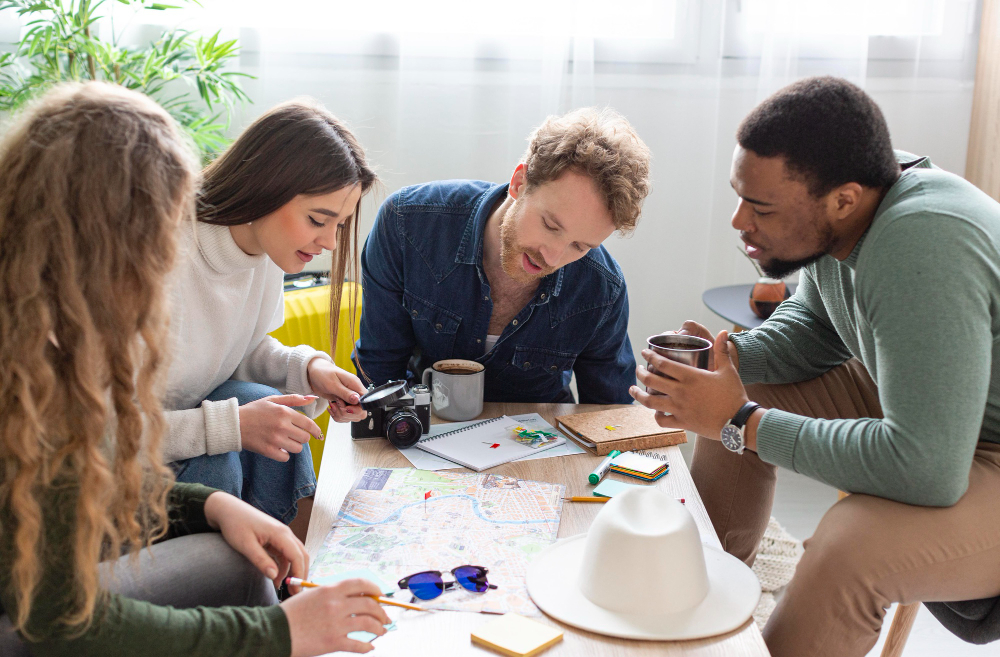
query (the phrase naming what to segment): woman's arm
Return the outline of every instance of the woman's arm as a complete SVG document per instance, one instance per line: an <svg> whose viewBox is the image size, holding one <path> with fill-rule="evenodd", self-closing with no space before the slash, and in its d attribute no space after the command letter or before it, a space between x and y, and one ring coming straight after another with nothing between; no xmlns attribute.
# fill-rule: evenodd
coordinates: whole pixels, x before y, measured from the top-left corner
<svg viewBox="0 0 1000 657"><path fill-rule="evenodd" d="M164 461L168 463L204 455L211 455L241 450L240 423L238 405L235 399L216 401L205 401L196 408L181 410L165 411L164 416L167 422L167 429L163 438L162 449Z"/></svg>
<svg viewBox="0 0 1000 657"><path fill-rule="evenodd" d="M38 586L27 627L34 640L29 644L33 655L79 657L124 654L152 657L215 655L286 657L292 652L288 621L281 607L235 607L178 609L112 594L99 597L93 620L81 634L74 635L59 621L74 605L69 593L73 581L72 530L65 519L72 518L77 496L73 487L53 487L44 500L45 542L46 546L43 576ZM177 485L171 493L174 510L181 510L183 516L171 517L171 530L184 529L189 532L211 530L204 513L204 501L215 491L199 485ZM0 573L0 600L7 615L16 617L18 607L10 575L13 551L11 532L5 531L0 540L3 569ZM9 513L4 513L5 527L12 526Z"/></svg>

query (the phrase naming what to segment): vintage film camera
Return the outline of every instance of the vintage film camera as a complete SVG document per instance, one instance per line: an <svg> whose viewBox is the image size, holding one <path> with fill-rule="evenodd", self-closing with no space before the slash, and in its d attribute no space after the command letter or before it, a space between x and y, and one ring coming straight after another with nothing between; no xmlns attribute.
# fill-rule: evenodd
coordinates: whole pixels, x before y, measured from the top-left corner
<svg viewBox="0 0 1000 657"><path fill-rule="evenodd" d="M397 448L407 448L418 442L422 435L426 435L430 428L430 392L427 386L417 384L409 390L406 381L392 381L377 387L369 387L368 392L360 398L360 406L368 413L364 420L351 423L351 434L353 438L362 438L385 437Z"/></svg>

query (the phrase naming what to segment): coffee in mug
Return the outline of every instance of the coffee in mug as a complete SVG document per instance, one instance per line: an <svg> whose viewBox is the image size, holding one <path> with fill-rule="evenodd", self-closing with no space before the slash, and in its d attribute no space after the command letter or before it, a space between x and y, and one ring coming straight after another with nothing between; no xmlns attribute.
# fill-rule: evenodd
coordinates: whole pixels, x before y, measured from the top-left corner
<svg viewBox="0 0 1000 657"><path fill-rule="evenodd" d="M461 421L474 419L482 413L485 381L485 367L478 362L460 359L449 359L436 362L422 373L422 382L431 389L431 408L434 415L444 420Z"/></svg>
<svg viewBox="0 0 1000 657"><path fill-rule="evenodd" d="M477 363L475 364L480 366L478 368L474 368L461 364L455 364L451 361L442 361L431 367L436 371L447 374L455 375L474 374L485 369Z"/></svg>
<svg viewBox="0 0 1000 657"><path fill-rule="evenodd" d="M710 352L713 346L711 342L701 337L672 333L666 333L652 336L647 339L648 348L656 353L674 361L690 366L707 370ZM655 368L647 360L647 369L651 372L659 374ZM663 394L653 389L647 388L647 393L652 394Z"/></svg>

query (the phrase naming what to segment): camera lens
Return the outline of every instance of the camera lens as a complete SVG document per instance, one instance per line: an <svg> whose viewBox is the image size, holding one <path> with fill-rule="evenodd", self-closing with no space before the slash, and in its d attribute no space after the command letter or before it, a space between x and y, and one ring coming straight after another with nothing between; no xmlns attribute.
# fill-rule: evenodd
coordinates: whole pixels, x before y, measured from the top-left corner
<svg viewBox="0 0 1000 657"><path fill-rule="evenodd" d="M411 409L397 409L386 420L386 437L396 448L407 448L418 442L423 432L422 425L418 417Z"/></svg>

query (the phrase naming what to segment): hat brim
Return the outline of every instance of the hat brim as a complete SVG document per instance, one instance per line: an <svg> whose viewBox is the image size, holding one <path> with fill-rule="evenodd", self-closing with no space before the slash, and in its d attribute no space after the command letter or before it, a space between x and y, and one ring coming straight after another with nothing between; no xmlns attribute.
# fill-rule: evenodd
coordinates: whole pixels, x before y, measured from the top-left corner
<svg viewBox="0 0 1000 657"><path fill-rule="evenodd" d="M761 592L759 581L751 569L738 559L716 548L704 546L710 592L698 606L682 612L662 613L651 607L648 614L641 615L610 611L591 602L580 590L578 583L586 543L584 534L555 542L534 559L529 568L526 580L529 596L542 611L559 621L588 631L615 637L643 640L685 640L709 637L729 632L743 625L757 606ZM670 596L670 591L661 591L662 597Z"/></svg>

